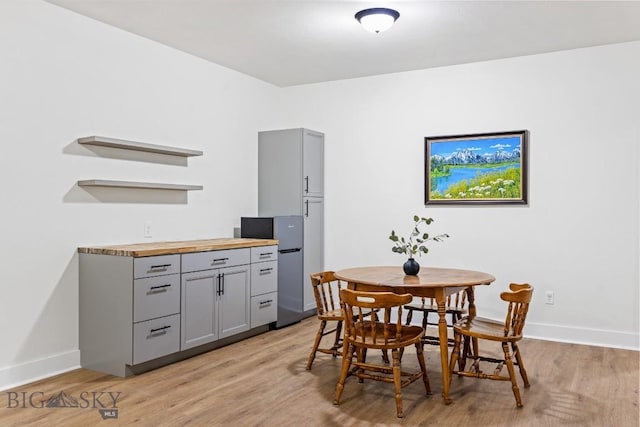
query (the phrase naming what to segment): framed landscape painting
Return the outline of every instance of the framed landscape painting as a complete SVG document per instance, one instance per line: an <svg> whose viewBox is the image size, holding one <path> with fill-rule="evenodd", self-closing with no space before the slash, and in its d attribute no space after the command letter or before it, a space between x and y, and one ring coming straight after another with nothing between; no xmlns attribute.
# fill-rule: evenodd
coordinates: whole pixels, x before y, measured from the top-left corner
<svg viewBox="0 0 640 427"><path fill-rule="evenodd" d="M425 137L425 204L527 204L527 148L528 130L506 132L430 137Z"/></svg>

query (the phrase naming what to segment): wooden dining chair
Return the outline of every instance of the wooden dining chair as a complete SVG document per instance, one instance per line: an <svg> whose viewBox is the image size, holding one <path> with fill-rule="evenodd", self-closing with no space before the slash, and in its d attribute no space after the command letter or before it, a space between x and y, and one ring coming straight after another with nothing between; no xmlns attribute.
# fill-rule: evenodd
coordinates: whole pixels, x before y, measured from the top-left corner
<svg viewBox="0 0 640 427"><path fill-rule="evenodd" d="M311 274L311 282L316 303L317 315L320 323L311 352L307 361L306 369L310 371L317 352L329 354L335 357L341 353L342 341L341 333L344 319L344 316L339 301L339 293L342 287L341 281L336 279L333 271L326 271ZM323 337L331 334L335 334L332 346L320 348L321 341ZM334 322L333 329L325 330L328 322Z"/></svg>
<svg viewBox="0 0 640 427"><path fill-rule="evenodd" d="M338 405L344 388L345 381L350 374L358 377L361 382L366 379L394 383L397 417L403 418L402 394L401 389L419 379L423 380L427 394L431 394L424 357L422 340L423 330L420 326L407 326L402 324L402 306L412 300L410 293L400 295L388 292L364 292L342 289L340 293L342 310L347 313L354 312L354 317L349 316L345 318L345 329L342 370L336 388L334 404ZM415 373L402 371L399 348L415 345L420 371ZM366 353L368 349L392 350L393 366L374 364L366 361ZM391 321L391 309L397 309L397 320Z"/></svg>
<svg viewBox="0 0 640 427"><path fill-rule="evenodd" d="M341 350L343 343L342 335L341 335L344 319L344 315L340 303L340 291L343 286L342 281L336 279L333 271L325 271L311 274L310 277L316 304L317 316L320 321L319 327L315 337L313 346L307 361L306 369L310 371L317 352L331 355L335 358L342 353ZM331 334L335 334L331 347L320 347L323 337ZM387 352L383 351L382 357L385 362L389 363ZM330 329L326 329L329 322L335 325Z"/></svg>
<svg viewBox="0 0 640 427"><path fill-rule="evenodd" d="M417 303L413 302L404 306L407 311L406 325L410 325L412 320L414 311L422 312L422 326L425 331L423 338L424 344L439 345L439 339L437 331L435 335L428 335L428 326L438 326L438 307L435 298L430 298L422 297L421 302ZM454 294L447 296L445 306L446 314L450 315L452 321L446 325L450 328L465 315L467 314L467 294L465 289ZM435 314L435 321L429 321L429 314ZM453 346L453 338L449 338L449 345Z"/></svg>
<svg viewBox="0 0 640 427"><path fill-rule="evenodd" d="M530 386L520 351L517 342L521 340L530 301L532 297L533 289L529 284L517 284L513 283L509 285L510 290L501 293L500 298L508 303L506 318L504 322L473 316L469 316L458 321L454 326L454 345L450 362L450 381L454 373L463 376L504 381L510 381L516 401L517 407L523 407L515 373L514 364L517 365L526 388ZM474 339L479 341L486 340L501 343L504 356L500 358L480 355L479 348L471 349L470 340ZM486 373L481 370L480 361L497 364L493 373ZM465 370L467 358L472 360L469 370ZM502 370L506 364L508 375L501 375ZM456 361L460 369L455 370ZM462 352L459 348L463 346Z"/></svg>

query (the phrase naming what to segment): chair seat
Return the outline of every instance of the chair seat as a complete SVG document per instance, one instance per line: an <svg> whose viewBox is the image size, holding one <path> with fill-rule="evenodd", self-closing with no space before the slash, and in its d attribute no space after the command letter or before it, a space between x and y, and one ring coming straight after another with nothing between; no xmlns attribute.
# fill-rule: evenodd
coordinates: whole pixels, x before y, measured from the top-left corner
<svg viewBox="0 0 640 427"><path fill-rule="evenodd" d="M344 318L343 313L341 309L338 309L334 310L330 310L318 315L318 319L323 320L332 321L343 320Z"/></svg>
<svg viewBox="0 0 640 427"><path fill-rule="evenodd" d="M379 349L391 349L405 347L416 343L421 340L424 330L418 326L402 326L400 332L400 337L396 336L397 330L396 325L392 325L387 324L387 331L388 337L385 341L384 334L384 323L375 323L375 333L376 339L374 343L372 330L370 320L363 322L356 322L354 326L357 333L357 340L353 342L355 346ZM365 333L364 337L360 335L363 328Z"/></svg>
<svg viewBox="0 0 640 427"><path fill-rule="evenodd" d="M490 319L479 317L466 317L458 321L454 326L454 331L458 333L476 338L480 338L493 341L506 342L514 342L519 340L523 337L520 335L505 334L505 323Z"/></svg>

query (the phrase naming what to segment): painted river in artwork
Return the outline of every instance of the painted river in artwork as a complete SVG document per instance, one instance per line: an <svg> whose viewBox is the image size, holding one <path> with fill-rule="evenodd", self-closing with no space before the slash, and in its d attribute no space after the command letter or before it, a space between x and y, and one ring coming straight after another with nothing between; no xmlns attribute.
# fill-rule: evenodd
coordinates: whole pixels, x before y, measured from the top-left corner
<svg viewBox="0 0 640 427"><path fill-rule="evenodd" d="M519 165L509 164L508 165L491 167L451 167L450 171L450 175L441 177L432 178L431 192L439 191L443 196L450 185L457 183L463 180L469 181L478 175L484 174L490 172L500 172L512 168L519 168Z"/></svg>

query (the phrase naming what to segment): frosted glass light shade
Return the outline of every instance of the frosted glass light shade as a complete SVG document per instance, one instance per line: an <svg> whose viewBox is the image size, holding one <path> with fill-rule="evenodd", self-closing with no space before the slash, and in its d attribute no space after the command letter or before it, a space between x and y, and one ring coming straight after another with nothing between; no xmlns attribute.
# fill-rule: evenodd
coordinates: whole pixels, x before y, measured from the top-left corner
<svg viewBox="0 0 640 427"><path fill-rule="evenodd" d="M356 13L355 18L365 29L371 32L378 33L388 30L398 18L400 14L396 10L385 8L373 8L369 9L366 9Z"/></svg>

